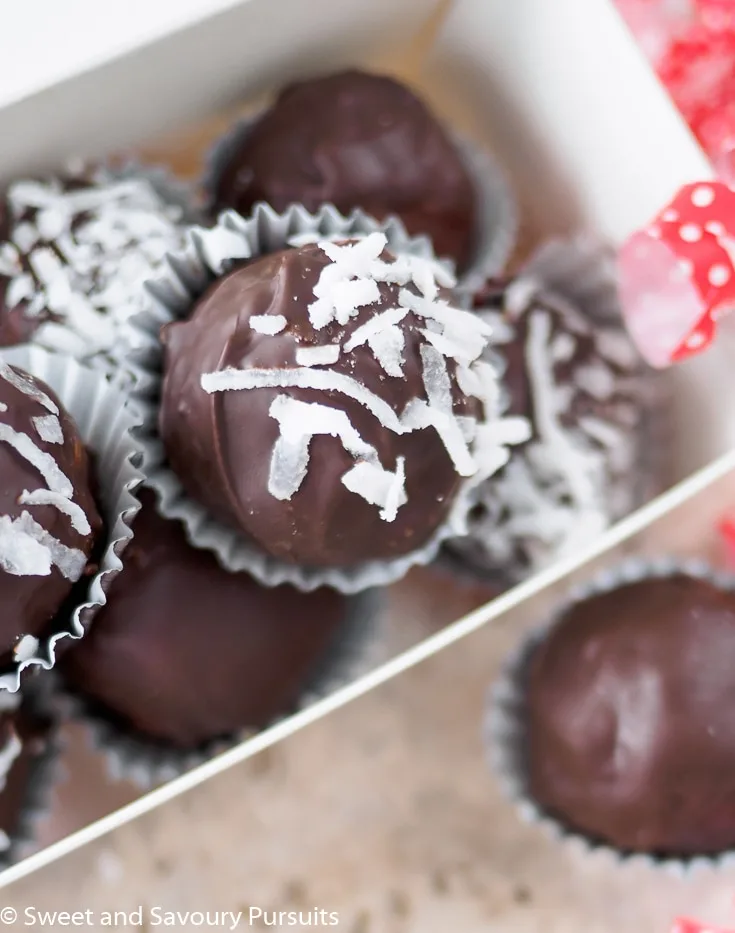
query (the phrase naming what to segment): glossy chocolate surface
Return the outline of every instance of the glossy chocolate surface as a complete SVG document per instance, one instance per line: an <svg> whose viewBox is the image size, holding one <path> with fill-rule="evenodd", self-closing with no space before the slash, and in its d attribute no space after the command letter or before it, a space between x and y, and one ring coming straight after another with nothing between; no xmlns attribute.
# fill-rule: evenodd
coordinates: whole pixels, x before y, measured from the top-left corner
<svg viewBox="0 0 735 933"><path fill-rule="evenodd" d="M382 519L378 507L346 488L341 479L356 462L339 437L323 434L310 439L308 468L299 489L288 499L277 499L268 489L272 453L279 436L279 424L270 413L272 402L283 393L281 389L234 390L208 394L201 387L201 374L230 368L294 369L298 350L347 343L355 330L384 311L399 307L399 286L380 283L378 301L364 307L345 325L312 326L308 312L318 280L331 261L317 245L273 253L234 271L217 281L199 301L189 319L167 325L161 333L166 352L160 427L170 462L189 494L222 521L241 530L261 548L281 560L309 566L349 566L366 560L396 557L423 546L448 514L461 480L440 436L432 427L398 435L390 430L360 402L342 393L289 387L287 396L308 403L320 403L344 411L364 442L374 447L384 467L391 470L404 457L406 501L391 522ZM387 376L369 346L363 344L341 354L335 363L320 368L353 377L400 416L412 400L425 398L421 351L425 321L409 312L399 324L405 342L401 375ZM284 329L276 335L260 334L251 327L251 317L276 315L287 319ZM452 381L453 413L475 415L482 411L478 401L462 395ZM447 370L451 378L456 369L450 359Z"/></svg>
<svg viewBox="0 0 735 933"><path fill-rule="evenodd" d="M678 856L715 853L735 846L735 594L724 592L706 582L680 575L671 578L644 580L591 598L571 608L530 659L527 686L527 742L530 794L542 807L571 828L623 850Z"/></svg>
<svg viewBox="0 0 735 933"><path fill-rule="evenodd" d="M61 667L67 683L126 728L180 747L193 747L205 741L251 727L261 727L277 715L289 712L338 634L345 617L346 599L335 591L324 589L305 594L286 586L264 589L245 574L230 574L220 567L211 553L190 547L179 523L161 518L156 511L154 494L145 489L141 491L142 509L133 522L134 537L123 554L123 569L110 588L108 603L97 615L87 635L67 653Z"/></svg>
<svg viewBox="0 0 735 933"><path fill-rule="evenodd" d="M60 568L69 562L69 548L76 552L76 566L90 556L103 525L91 491L90 461L75 425L49 387L17 369L0 369L0 430L26 444L30 457L41 457L58 482L58 471L70 482L73 491L72 504L81 509L88 522L90 533L82 533L74 527L68 514L55 504L24 504L19 501L25 492L48 492L48 483L37 467L4 437L0 437L0 521L3 525L0 558L0 655L6 655L23 635L41 636L52 621L80 577L71 580ZM32 558L25 567L18 564L20 552L27 547L34 548L40 535L40 558L47 557L46 572L37 573L44 568ZM35 538L17 538L12 522L21 521L25 511L36 525ZM44 440L39 432L38 419L49 419L63 439L60 443ZM1 374L9 370L21 381L23 392ZM35 394L40 391L59 414L54 415ZM48 564L48 554L59 555L57 559Z"/></svg>
<svg viewBox="0 0 735 933"><path fill-rule="evenodd" d="M472 256L476 227L475 196L471 182L454 144L423 102L406 87L391 78L349 71L288 86L283 90L272 107L261 116L222 169L212 194L217 211L230 206L246 216L257 201L266 201L279 213L292 203L300 203L313 212L324 202L333 203L344 214L357 207L379 220L393 214L399 215L410 233L430 235L436 255L452 257L460 268L466 267Z"/></svg>

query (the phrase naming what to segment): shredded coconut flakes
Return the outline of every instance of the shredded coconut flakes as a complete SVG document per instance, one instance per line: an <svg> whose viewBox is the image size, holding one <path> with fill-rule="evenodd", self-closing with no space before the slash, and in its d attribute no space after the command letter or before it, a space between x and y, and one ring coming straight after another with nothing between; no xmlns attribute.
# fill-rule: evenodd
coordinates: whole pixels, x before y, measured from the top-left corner
<svg viewBox="0 0 735 933"><path fill-rule="evenodd" d="M54 415L49 415L45 416L37 416L32 419L34 427L42 440L47 443L54 444L62 444L64 440L63 431L58 417Z"/></svg>
<svg viewBox="0 0 735 933"><path fill-rule="evenodd" d="M333 345L327 345L311 347L300 347L295 351L296 363L300 366L307 367L326 365L330 365L336 363L340 356L341 348L337 343Z"/></svg>
<svg viewBox="0 0 735 933"><path fill-rule="evenodd" d="M83 357L108 354L113 357L121 325L142 308L141 283L161 270L166 253L185 246L180 207L166 204L146 179L138 178L116 181L102 171L84 187L68 191L57 181L20 181L9 186L8 201L12 215L11 242L0 245L0 273L9 279L4 297L9 308L22 305L24 314L31 318L50 311L60 320L43 322L34 336L35 342L58 351L59 330L70 330L76 340L66 340L60 349ZM19 249L27 259L27 268L22 264ZM205 236L205 247L216 252ZM235 244L227 243L231 254Z"/></svg>
<svg viewBox="0 0 735 933"><path fill-rule="evenodd" d="M287 327L287 319L282 315L254 315L250 317L249 322L251 329L261 334L273 336L282 332Z"/></svg>
<svg viewBox="0 0 735 933"><path fill-rule="evenodd" d="M403 254L392 260L382 258L388 239L379 232L345 244L320 239L317 246L332 261L321 270L307 314L316 331L331 325L346 326L357 314L382 300L379 284L396 287L397 306L371 314L340 346L336 344L296 348L294 369L226 369L201 375L201 386L207 393L261 389L304 389L350 397L373 415L385 430L400 435L431 428L437 432L459 476L485 478L508 462L507 444L528 439L529 426L524 420L500 418L501 397L497 369L481 358L493 335L493 325L477 315L454 308L440 298L440 289L455 284L450 272L434 261ZM405 458L397 458L393 471L380 462L377 451L361 438L342 409L316 403L306 403L280 393L270 407L270 414L279 424L280 434L273 450L268 483L269 492L278 499L289 499L299 490L308 472L311 440L320 434L336 437L356 463L341 477L345 488L379 508L381 519L391 523L407 500ZM380 396L352 376L326 368L366 345L387 377L404 378L407 325L425 339L419 345L425 398L413 398L399 414ZM480 417L454 414L453 383L459 394L477 399L485 413ZM405 319L411 314L426 325L421 329Z"/></svg>
<svg viewBox="0 0 735 933"><path fill-rule="evenodd" d="M48 576L55 565L64 577L74 582L80 577L86 565L86 557L82 551L68 547L51 535L25 510L14 519L7 515L0 516L0 568L11 575ZM79 534L85 536L91 534L91 526L83 509L73 501L74 490L71 480L65 475L52 455L40 449L31 437L16 430L6 423L0 422L0 443L7 443L42 476L48 488L22 491L17 504L32 506L52 506L67 516L73 529ZM22 393L45 408L52 414L33 417L32 423L42 441L52 444L62 444L64 440L58 406L26 375L0 362L0 377ZM9 406L2 404L1 410L6 412Z"/></svg>

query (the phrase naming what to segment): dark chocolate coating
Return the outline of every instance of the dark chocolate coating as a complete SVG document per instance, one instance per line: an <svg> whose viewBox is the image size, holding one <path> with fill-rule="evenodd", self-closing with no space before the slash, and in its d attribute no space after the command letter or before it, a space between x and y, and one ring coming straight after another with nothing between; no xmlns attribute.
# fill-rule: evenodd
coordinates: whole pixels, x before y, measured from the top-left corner
<svg viewBox="0 0 735 933"><path fill-rule="evenodd" d="M82 535L71 526L70 518L52 505L21 505L18 501L24 490L31 491L48 488L39 472L8 443L0 442L0 514L15 519L25 510L48 532L65 545L82 551L87 557L91 555L102 524L90 487L90 462L76 426L50 388L39 380L31 379L60 409L59 417L64 437L63 444L44 442L33 425L33 418L51 414L43 405L0 378L0 402L8 408L0 414L0 421L31 438L40 451L48 453L73 485L75 502L83 509L91 527L91 535ZM52 565L50 575L16 575L0 569L0 656L6 654L23 635L39 636L43 633L71 592L73 583L64 577L56 566Z"/></svg>
<svg viewBox="0 0 735 933"><path fill-rule="evenodd" d="M0 828L8 837L10 847L0 852L0 866L14 861L17 854L15 850L20 837L26 838L30 815L29 808L35 806L41 790L48 782L48 769L53 766L54 753L51 745L52 721L38 712L33 712L24 704L18 711L3 714L0 720L0 742L4 745L10 733L14 732L21 741L21 749L5 777L5 782L0 793Z"/></svg>
<svg viewBox="0 0 735 933"><path fill-rule="evenodd" d="M551 338L563 334L573 334L575 341L574 352L567 361L556 361L553 368L555 383L562 386L574 386L576 372L586 366L600 361L593 328L565 301L537 293L527 307L519 313L513 314L504 309L505 296L513 280L503 281L489 281L474 299L474 308L503 312L508 324L514 329L514 337L509 343L493 348L503 357L506 366L504 380L509 396L508 414L521 415L529 419L533 432L528 443L537 435L533 397L526 356L530 322L533 316L542 313L549 316L551 323ZM596 399L585 392L574 392L570 406L560 415L562 423L571 428L575 427L583 417L588 416L609 420L611 412L625 394L613 393L609 399ZM605 365L618 377L628 376L629 372L606 360ZM522 451L522 445L518 445L512 453Z"/></svg>
<svg viewBox="0 0 735 933"><path fill-rule="evenodd" d="M142 510L133 521L134 538L123 553L123 569L111 585L107 605L99 611L87 635L68 652L60 666L67 683L127 727L176 746L194 747L205 741L251 727L262 727L279 714L288 713L337 635L346 615L346 598L328 588L305 594L286 586L263 588L244 573L230 574L221 568L211 553L190 547L179 523L159 517L152 492L141 491Z"/></svg>
<svg viewBox="0 0 735 933"><path fill-rule="evenodd" d="M444 446L433 427L398 436L386 428L358 402L342 394L294 388L225 391L209 395L200 387L201 374L227 368L294 368L297 348L346 342L352 332L380 311L398 306L399 287L380 283L381 301L363 308L345 327L334 324L315 330L309 321L308 306L314 300L313 289L329 259L316 244L269 255L236 270L217 281L200 300L188 320L167 325L161 332L166 354L160 425L169 460L190 495L224 522L243 531L264 550L279 559L309 566L350 566L368 560L396 557L423 546L446 517L461 481ZM268 414L272 401L282 393L305 402L319 402L344 411L365 442L375 447L385 468L394 470L399 456L405 457L407 502L391 523L380 518L379 509L345 488L340 479L356 463L338 438L324 435L311 439L309 467L300 489L288 500L278 500L267 491L272 451L279 434L278 423ZM400 415L410 400L425 397L420 350L424 321L409 313L400 324L405 336L403 377L387 377L367 345L357 347L326 368L355 377ZM248 324L252 315L283 315L289 324L279 335L269 336L255 332ZM470 402L456 390L454 394L456 414L478 414L479 403Z"/></svg>
<svg viewBox="0 0 735 933"><path fill-rule="evenodd" d="M49 315L45 312L32 316L26 314L27 301L23 300L11 308L7 305L6 296L7 290L11 280L6 275L0 275L0 346L12 346L29 341L34 333L43 322L49 320ZM7 200L4 196L0 204L0 243L6 243L10 237L12 225L10 219L10 210ZM20 256L24 271L28 272L27 256Z"/></svg>
<svg viewBox="0 0 735 933"><path fill-rule="evenodd" d="M313 212L327 201L346 214L358 206L377 219L398 214L411 234L429 234L437 255L451 257L461 270L471 262L477 225L474 187L453 142L426 106L410 90L393 79L353 70L288 86L251 129L223 167L214 183L213 199L216 210L230 207L247 216L257 201L266 201L280 213L292 203L300 203Z"/></svg>
<svg viewBox="0 0 735 933"><path fill-rule="evenodd" d="M575 830L624 850L676 856L716 853L735 846L735 593L723 592L707 582L680 575L672 578L644 580L591 598L571 608L533 654L527 674L527 741L530 793L548 812Z"/></svg>

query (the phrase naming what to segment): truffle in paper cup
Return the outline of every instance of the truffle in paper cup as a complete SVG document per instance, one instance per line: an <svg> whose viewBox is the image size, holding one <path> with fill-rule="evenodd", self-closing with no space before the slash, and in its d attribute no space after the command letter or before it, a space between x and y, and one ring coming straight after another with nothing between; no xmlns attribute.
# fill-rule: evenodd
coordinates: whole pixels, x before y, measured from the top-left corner
<svg viewBox="0 0 735 933"><path fill-rule="evenodd" d="M163 353L159 333L162 326L186 317L195 303L219 277L240 260L259 257L294 243L301 245L321 241L356 239L363 241L353 248L334 246L332 252L337 257L324 264L324 250L314 248L315 257L327 270L337 272L338 261L345 251L360 248L364 252L377 250L376 263L384 244L399 260L384 267L394 276L399 268L419 269L427 273L434 287L434 274L444 282L449 282L447 269L433 261L430 244L425 238L409 238L396 220L380 224L358 211L345 218L327 205L314 216L296 205L280 216L266 206L260 206L248 220L230 211L222 215L216 227L211 230L193 229L187 253L169 257L170 274L149 284L150 302L146 312L133 319L127 339L134 350L136 388L134 397L144 422L141 434L147 480L159 497L161 511L167 517L184 521L190 541L196 546L214 550L224 567L232 571L246 570L262 583L271 586L286 582L307 591L326 584L348 593L392 582L404 576L411 566L428 563L435 557L443 539L463 534L471 486L482 477L492 474L507 458L507 445L526 438L528 427L523 419L501 419L499 375L487 360L483 363L482 376L474 390L482 394L482 414L470 444L472 453L466 466L451 468L467 478L458 484L453 472L452 487L457 491L448 510L442 488L420 513L422 522L437 512L437 502L446 516L430 529L427 537L417 538L421 543L413 550L383 559L357 559L348 567L340 566L341 561L324 562L327 566L306 566L306 561L279 559L227 525L220 515L206 509L187 494L181 481L169 463L159 431L159 414L163 377ZM387 435L405 436L418 429L403 424L387 403L375 394L375 386L361 389L360 405L367 397L380 408L381 416L375 416ZM217 372L201 374L201 385L208 394L239 388L230 382L232 377L249 380L259 369L221 369ZM321 380L320 385L332 375L327 367L336 361L320 358L286 365L279 372L286 378L307 373L310 381ZM470 339L484 345L489 330L475 316L458 310L443 319L448 325L467 328L473 332ZM267 490L273 501L291 498L306 474L301 475L293 488L271 491L272 484L294 480L291 473L274 475L272 465ZM361 480L349 486L346 473L344 486L355 494L352 499L361 504L358 493L376 508L379 503L374 483ZM436 298L422 298L405 288L400 293L404 301L414 302L412 313L426 316L435 307ZM426 390L419 369L428 365L417 352L410 359L412 382L404 381L410 399L414 381L421 384L420 393ZM377 466L381 484L391 476L397 483L404 461L401 455L395 474L389 474ZM198 500L220 495L209 482L199 491ZM403 362L399 350L395 361L384 356L381 366L392 366L394 361L400 369ZM281 330L287 326L286 316L275 315L269 325L276 324ZM371 448L365 447L363 473L370 472ZM330 422L329 430L320 431L343 437L343 428ZM274 413L266 414L262 431L269 434ZM336 407L317 405L322 413L340 415ZM282 545L292 547L295 531L283 538ZM252 430L259 429L257 419L251 415L247 422ZM383 382L371 356L370 372ZM175 410L183 414L188 406L176 401ZM452 353L457 345L446 342L440 345ZM188 428L178 435L183 438L194 436ZM277 412L291 422L292 411ZM305 405L301 402L290 402L285 396L278 396L290 405ZM353 284L377 285L368 279ZM319 349L320 354L327 349L342 349L338 345ZM357 381L341 375L342 383ZM191 367L179 368L179 373L191 372ZM418 409L430 403L417 400ZM256 319L249 326L256 332ZM445 482L437 471L436 481ZM426 351L426 357L435 352L434 348ZM257 327L262 327L261 318L257 318ZM442 372L447 372L442 356ZM302 413L296 420L304 423ZM396 487L399 503L402 495ZM439 331L446 325L437 323ZM471 397L462 391L465 400ZM393 520L386 516L386 525ZM295 281L301 281L297 271ZM224 481L221 495L225 496ZM305 313L306 305L298 312Z"/></svg>
<svg viewBox="0 0 735 933"><path fill-rule="evenodd" d="M50 814L52 789L61 777L60 755L62 750L58 719L53 712L46 684L33 683L22 695L3 692L0 696L0 870L5 868L24 857L36 846L40 823Z"/></svg>
<svg viewBox="0 0 735 933"><path fill-rule="evenodd" d="M131 161L100 166L74 165L58 177L14 181L6 190L8 238L0 247L0 344L12 345L29 341L53 352L65 353L116 378L124 351L119 332L125 320L140 309L142 282L160 270L167 252L185 245L185 225L199 219L191 206L191 189L161 166L147 166Z"/></svg>
<svg viewBox="0 0 735 933"><path fill-rule="evenodd" d="M643 363L621 323L611 250L596 240L581 238L551 241L508 283L489 283L476 299L478 313L493 321L502 343L493 349L505 355L510 411L530 418L534 437L514 450L508 465L490 481L477 487L467 535L446 543L447 560L501 583L512 584L566 556L580 552L610 525L639 507L668 486L671 442L669 395L665 381Z"/></svg>
<svg viewBox="0 0 735 933"><path fill-rule="evenodd" d="M170 780L254 735L257 729L243 729L232 735L201 743L190 750L152 739L120 721L98 704L93 703L68 686L60 692L57 701L64 716L83 722L87 729L90 746L105 758L108 775L115 780L129 780L143 790ZM277 719L266 724L264 728L284 717L306 708L354 680L372 668L379 640L379 622L382 600L378 592L373 590L346 598L344 617L332 634L327 647L304 680L296 701L290 704ZM196 680L182 685L182 689L197 692ZM310 619L299 620L308 627ZM207 638L206 625L201 636ZM242 625L247 626L248 620L244 616Z"/></svg>
<svg viewBox="0 0 735 933"><path fill-rule="evenodd" d="M459 276L458 286L467 292L479 288L486 279L497 275L504 270L513 253L517 240L519 223L517 202L504 172L489 153L472 141L455 135L454 143L474 190L477 228L475 234L471 261ZM213 193L224 168L233 160L257 122L259 114L238 120L212 147L207 155L202 186L209 205L209 210L213 210Z"/></svg>
<svg viewBox="0 0 735 933"><path fill-rule="evenodd" d="M606 682L595 688L589 679L585 687L595 699L595 703L585 704L576 692L568 697L567 714L581 717L574 728L578 741L575 750L567 749L575 764L560 764L556 755L554 769L544 769L544 781L549 785L552 773L557 787L566 788L566 797L582 779L594 790L582 800L575 796L575 804L587 814L593 794L598 809L609 799L610 809L604 819L620 833L622 816L626 819L626 834L634 824L637 832L661 834L683 812L693 819L690 832L701 833L702 820L691 816L692 799L704 799L710 827L717 826L717 814L732 812L731 799L728 810L728 770L722 767L723 758L717 759L707 748L708 744L728 743L728 735L709 719L697 731L709 758L719 761L712 772L722 776L722 790L693 796L697 778L696 738L685 761L694 767L693 777L671 760L663 757L667 744L678 741L692 743L691 722L687 721L688 704L677 706L676 685L653 675L652 669L665 661L652 654L653 641L636 643L634 634L627 642L624 663L618 653L616 663L628 664L628 707L625 693L614 680L608 664ZM725 595L735 606L735 578L732 574L717 572L700 560L653 559L632 558L601 573L590 582L577 587L550 620L529 636L511 657L489 695L483 730L489 761L506 795L514 804L523 821L539 825L555 840L583 854L616 865L640 865L682 876L702 867L719 868L735 863L735 834L729 848L704 854L694 851L682 856L647 851L644 845L623 849L574 827L560 812L552 812L535 799L531 783L530 754L527 736L528 710L527 694L532 662L536 654L565 624L571 612L591 598L602 597L627 585L663 580L675 587L682 576L691 579L680 583L683 587L707 584L707 595L712 593L709 583L715 587L713 599ZM661 643L676 636L676 627L668 617L662 622L654 607L648 607L648 616L641 639L654 638L652 626L659 625ZM556 652L554 662L544 657L546 676L565 677L559 670L558 657L578 658L580 619L575 616L575 643L565 643L564 653ZM586 642L588 650L584 662L593 665L609 656L610 643ZM609 742L618 743L619 762L604 776L604 792L599 783L604 760L611 755ZM640 807L646 800L654 829L641 827L643 821L638 808L638 818L631 824L633 806ZM716 680L711 682L707 670L701 669L701 678L706 682L694 705L701 708L701 698L718 689ZM646 736L646 748L635 745L635 737L623 732L633 719L640 724L636 736ZM703 618L692 613L690 631L713 621L702 608ZM583 623L591 629L603 623L599 607ZM682 592L673 588L669 597L676 609L682 602ZM561 742L547 722L543 741ZM678 717L681 730L663 720L667 715ZM580 759L584 753L591 773L582 778L584 765ZM658 779L665 783L670 778L672 787L652 786ZM564 767L570 767L569 787L563 778ZM549 702L544 704L544 715L549 719ZM577 672L571 676L576 691L578 678ZM706 667L706 656L694 664ZM671 650L682 650L678 640ZM647 718L659 703L651 722ZM658 739L648 733L659 729ZM629 623L637 630L639 619ZM703 598L697 591L691 600ZM704 809L695 803L695 813ZM674 796L678 806L670 806ZM626 614L624 609L620 614L621 621ZM721 609L718 602L713 611Z"/></svg>
<svg viewBox="0 0 735 933"><path fill-rule="evenodd" d="M103 540L96 572L90 577L80 580L78 589L73 592L71 609L59 616L53 631L39 638L23 638L22 651L16 649L13 664L0 672L0 690L18 691L23 671L33 668L50 670L56 662L57 652L65 642L82 638L97 609L106 602L106 588L122 566L119 555L132 536L129 525L140 504L132 493L143 478L138 466L142 451L131 433L138 421L126 404L125 396L108 381L102 373L88 368L68 357L48 352L39 347L24 345L7 349L3 354L4 362L23 370L44 382L55 392L63 407L73 420L86 447L92 456L97 484L96 495L97 505L104 522Z"/></svg>

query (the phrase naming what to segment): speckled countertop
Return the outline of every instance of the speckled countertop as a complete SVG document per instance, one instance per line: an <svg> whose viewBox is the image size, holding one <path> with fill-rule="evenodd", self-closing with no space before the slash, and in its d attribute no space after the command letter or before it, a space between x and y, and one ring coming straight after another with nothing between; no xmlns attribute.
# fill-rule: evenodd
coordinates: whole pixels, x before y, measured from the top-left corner
<svg viewBox="0 0 735 933"><path fill-rule="evenodd" d="M488 683L524 628L541 618L555 596L552 592L473 635L297 735L86 848L0 892L0 906L20 911L15 929L24 929L24 910L90 910L94 929L102 929L102 911L143 909L143 929L154 930L161 911L244 911L239 929L310 929L304 926L249 924L249 907L270 911L335 911L345 933L473 933L496 929L514 933L531 931L667 933L675 914L693 914L715 924L735 926L735 872L701 873L686 881L638 868L619 869L605 860L558 848L536 829L519 823L484 764L479 720ZM382 650L387 654L428 634L437 603L456 615L477 603L477 592L425 575L418 586L397 588L384 624ZM99 762L86 755L77 740L71 777L59 790L48 832L57 835L100 804L131 799L130 788L101 783ZM715 517L725 501L735 501L735 482L729 477L693 506L659 524L640 544L646 550L658 550L657 541L683 553L707 550ZM168 929L199 930L196 917Z"/></svg>

